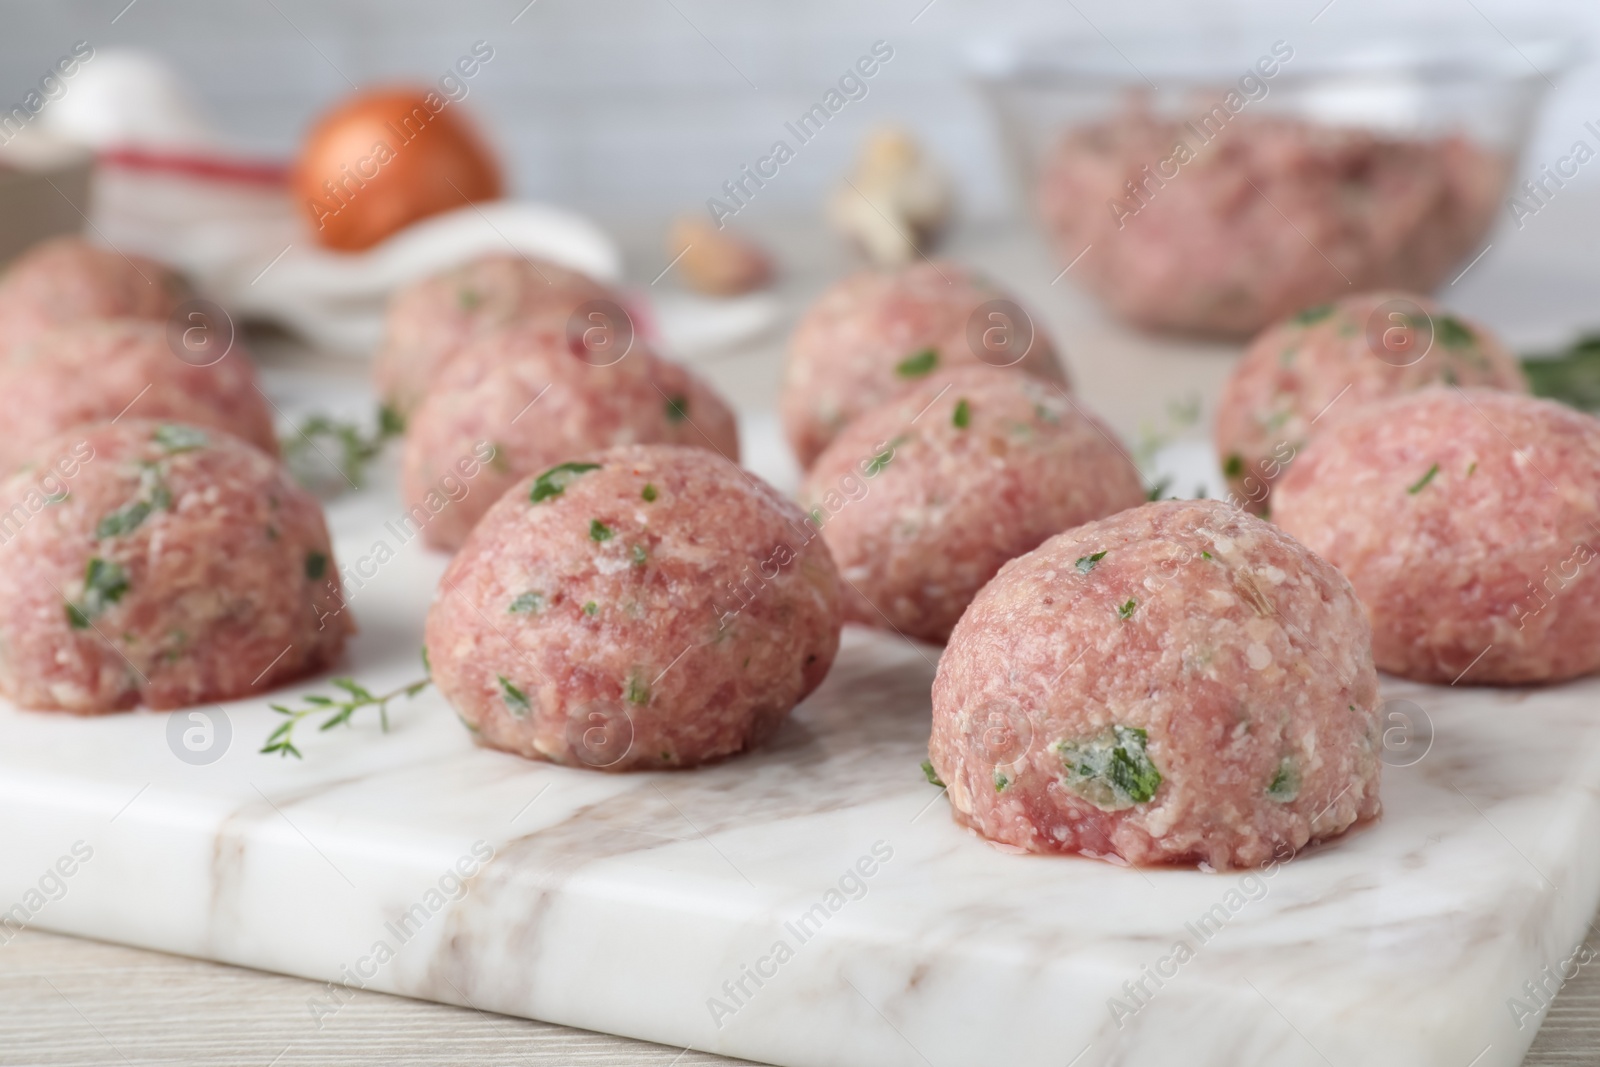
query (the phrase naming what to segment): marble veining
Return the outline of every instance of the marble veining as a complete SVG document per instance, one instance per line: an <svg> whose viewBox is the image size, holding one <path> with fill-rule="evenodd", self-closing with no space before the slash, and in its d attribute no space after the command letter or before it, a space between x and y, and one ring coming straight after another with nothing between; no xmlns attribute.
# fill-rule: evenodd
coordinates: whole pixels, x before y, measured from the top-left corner
<svg viewBox="0 0 1600 1067"><path fill-rule="evenodd" d="M1133 870L1084 859L1007 855L953 825L944 798L921 777L936 649L851 631L831 678L763 750L695 771L611 776L532 763L476 747L435 693L396 706L388 736L371 720L306 739L304 763L256 753L276 719L261 700L223 706L232 740L219 761L196 767L169 749L165 717L145 712L87 721L0 708L0 960L6 910L20 905L29 925L314 978L305 1026L335 1026L345 983L787 1065L972 1065L1382 1067L1510 1067L1522 1058L1544 1010L1525 985L1572 956L1600 895L1600 681L1530 691L1434 688L1385 679L1385 696L1413 702L1432 723L1432 747L1415 765L1385 768L1383 819L1268 871ZM410 544L379 570L353 605L363 625L346 669L376 689L413 678L424 610L443 561ZM399 504L384 484L331 507L338 552L358 551ZM39 895L40 875L81 840L94 850L55 898ZM311 682L277 696L319 691Z"/></svg>

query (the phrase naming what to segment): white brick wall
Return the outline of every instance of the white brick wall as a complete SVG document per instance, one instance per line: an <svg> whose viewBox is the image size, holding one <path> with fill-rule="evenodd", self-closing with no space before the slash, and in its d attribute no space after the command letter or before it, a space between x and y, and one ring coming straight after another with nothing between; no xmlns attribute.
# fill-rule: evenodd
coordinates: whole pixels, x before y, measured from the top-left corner
<svg viewBox="0 0 1600 1067"><path fill-rule="evenodd" d="M876 122L898 121L919 131L960 178L967 211L982 215L1004 207L1006 194L985 115L961 77L963 49L977 36L1017 27L1092 32L1085 17L1114 40L1168 25L1181 14L1237 25L1252 39L1358 30L1400 17L1442 13L1496 43L1498 35L1466 0L1337 0L1313 28L1307 24L1326 0L1075 0L938 0L911 24L927 0L799 0L539 0L511 25L524 0L138 0L111 25L127 0L18 0L0 5L0 101L17 97L75 39L152 48L167 58L201 94L212 113L239 143L269 156L289 154L312 113L347 89L345 77L363 85L437 76L478 38L490 42L496 57L472 83L469 105L492 127L520 191L616 215L652 215L700 205L741 164L752 160L876 38L892 42L896 56L872 82L869 98L850 107L764 191L751 212L811 210L843 167L861 133ZM1497 26L1544 15L1588 40L1600 40L1600 6L1592 0L1474 0ZM1584 118L1600 118L1600 79L1586 72L1564 84L1533 151L1542 159L1571 141ZM760 88L751 90L730 62Z"/></svg>

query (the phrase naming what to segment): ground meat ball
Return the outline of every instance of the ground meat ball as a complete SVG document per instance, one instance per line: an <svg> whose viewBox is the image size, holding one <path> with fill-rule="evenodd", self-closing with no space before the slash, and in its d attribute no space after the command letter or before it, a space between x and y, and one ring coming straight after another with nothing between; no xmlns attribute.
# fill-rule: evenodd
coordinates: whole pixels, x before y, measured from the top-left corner
<svg viewBox="0 0 1600 1067"><path fill-rule="evenodd" d="M656 444L603 451L524 480L492 507L446 571L427 620L426 639L434 680L481 742L528 757L608 770L687 767L760 744L827 674L839 642L837 572L824 544L805 527L800 510L769 487L709 450Z"/></svg>
<svg viewBox="0 0 1600 1067"><path fill-rule="evenodd" d="M653 355L637 340L629 354L613 363L591 362L571 349L562 320L546 316L529 319L473 342L445 369L411 419L404 444L402 490L409 511L432 547L453 551L499 496L516 481L577 455L614 445L638 443L681 443L707 447L736 462L740 452L733 415L717 395L690 372Z"/></svg>
<svg viewBox="0 0 1600 1067"><path fill-rule="evenodd" d="M1143 327L1228 336L1247 335L1297 310L1355 289L1392 287L1429 291L1480 242L1492 222L1509 174L1509 161L1457 135L1435 140L1388 138L1365 130L1329 127L1276 116L1237 117L1219 133L1168 120L1139 107L1067 133L1044 166L1037 191L1041 214L1061 263L1075 262L1071 275L1122 317Z"/></svg>
<svg viewBox="0 0 1600 1067"><path fill-rule="evenodd" d="M28 342L52 327L94 319L126 317L162 321L190 294L184 282L168 268L146 258L95 247L78 237L61 237L36 245L12 264L0 278L0 352Z"/></svg>
<svg viewBox="0 0 1600 1067"><path fill-rule="evenodd" d="M37 443L73 427L122 418L162 419L225 430L276 456L277 450L270 407L260 390L251 361L238 342L226 356L212 366L195 366L176 357L169 348L164 326L158 322L124 319L88 322L53 329L15 350L10 362L0 363L0 422L8 431L0 440L0 469L9 470L29 455Z"/></svg>
<svg viewBox="0 0 1600 1067"><path fill-rule="evenodd" d="M376 389L387 404L404 416L425 398L433 381L454 353L470 341L534 314L553 314L561 322L588 301L604 300L620 305L621 299L614 291L591 278L548 261L507 254L492 254L424 279L398 291L389 302L384 341L375 358L373 372Z"/></svg>
<svg viewBox="0 0 1600 1067"><path fill-rule="evenodd" d="M808 467L851 418L878 406L934 370L966 365L1009 366L1059 383L1066 380L1043 326L1015 305L984 308L992 301L1009 301L1010 297L971 270L950 261L922 263L895 271L864 271L843 279L825 292L804 315L791 338L780 409L787 436L801 464Z"/></svg>
<svg viewBox="0 0 1600 1067"><path fill-rule="evenodd" d="M1568 678L1600 669L1600 566L1592 565L1600 548L1600 420L1552 402L1504 392L1436 388L1367 406L1318 437L1289 470L1274 496L1276 522L1348 576L1372 620L1375 658L1380 669L1422 681L1517 685Z"/></svg>
<svg viewBox="0 0 1600 1067"><path fill-rule="evenodd" d="M322 668L336 659L352 626L341 606L338 575L320 507L271 457L227 434L179 424L130 419L59 435L36 448L36 461L0 484L0 573L0 693L24 707L96 714L143 705L160 710L245 697Z"/></svg>
<svg viewBox="0 0 1600 1067"><path fill-rule="evenodd" d="M1447 313L1434 302L1419 295L1390 291L1358 295L1309 308L1263 332L1248 348L1223 389L1216 415L1215 442L1236 503L1265 514L1272 486L1310 438L1371 401L1440 383L1482 386L1525 392L1527 385L1516 356L1485 328Z"/></svg>
<svg viewBox="0 0 1600 1067"><path fill-rule="evenodd" d="M1141 504L1146 499L1138 471L1106 427L1079 409L1059 385L987 367L969 367L935 374L896 399L855 419L826 449L808 472L802 502L822 531L843 578L845 618L942 643L971 599L1003 564L1064 529Z"/></svg>
<svg viewBox="0 0 1600 1067"><path fill-rule="evenodd" d="M940 661L933 691L932 766L947 785L956 820L995 842L1035 852L1075 852L1137 864L1202 862L1216 868L1252 866L1338 834L1380 812L1377 689L1367 621L1349 584L1335 569L1264 521L1217 501L1156 502L1064 532L1002 568L961 618Z"/></svg>

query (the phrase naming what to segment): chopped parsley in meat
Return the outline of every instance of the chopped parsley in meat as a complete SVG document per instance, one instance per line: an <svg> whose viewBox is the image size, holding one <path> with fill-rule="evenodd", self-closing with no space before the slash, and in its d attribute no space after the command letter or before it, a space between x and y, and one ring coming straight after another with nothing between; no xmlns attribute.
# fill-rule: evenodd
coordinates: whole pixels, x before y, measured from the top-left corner
<svg viewBox="0 0 1600 1067"><path fill-rule="evenodd" d="M328 558L325 554L318 551L310 551L306 553L304 564L304 571L307 578L311 580L319 580L323 578L326 572L328 562Z"/></svg>
<svg viewBox="0 0 1600 1067"><path fill-rule="evenodd" d="M1449 315L1443 315L1434 320L1435 334L1437 338L1446 348L1455 349L1473 345L1476 341L1476 336L1472 329L1459 319Z"/></svg>
<svg viewBox="0 0 1600 1067"><path fill-rule="evenodd" d="M1107 728L1094 735L1073 741L1059 740L1050 748L1062 758L1065 772L1062 783L1068 790L1106 811L1122 810L1150 800L1156 793L1164 778L1147 753L1147 730L1116 725Z"/></svg>
<svg viewBox="0 0 1600 1067"><path fill-rule="evenodd" d="M1307 308L1294 315L1291 321L1295 324L1301 326L1309 326L1328 318L1336 310L1335 305L1328 303Z"/></svg>
<svg viewBox="0 0 1600 1067"><path fill-rule="evenodd" d="M1292 802L1299 794L1301 786L1301 776L1293 760L1288 757L1284 757L1267 788L1266 792L1269 798L1284 803Z"/></svg>
<svg viewBox="0 0 1600 1067"><path fill-rule="evenodd" d="M641 491L641 499L647 503L654 503L658 498L658 492L655 486L651 483L647 483Z"/></svg>
<svg viewBox="0 0 1600 1067"><path fill-rule="evenodd" d="M544 595L536 591L527 591L515 597L508 607L508 613L519 614L536 614L541 610L544 604Z"/></svg>
<svg viewBox="0 0 1600 1067"><path fill-rule="evenodd" d="M530 502L536 504L562 495L569 484L579 476L590 471L601 469L599 464L577 462L568 462L550 468L537 477L530 491Z"/></svg>
<svg viewBox="0 0 1600 1067"><path fill-rule="evenodd" d="M665 414L670 423L680 423L688 419L688 411L689 399L683 395L676 395L667 399L665 405Z"/></svg>
<svg viewBox="0 0 1600 1067"><path fill-rule="evenodd" d="M589 528L589 536L592 541L602 543L611 539L615 532L599 519L592 519Z"/></svg>
<svg viewBox="0 0 1600 1067"><path fill-rule="evenodd" d="M1075 562L1075 567L1080 574L1087 574L1094 569L1099 562L1108 554L1105 550L1079 558Z"/></svg>
<svg viewBox="0 0 1600 1067"><path fill-rule="evenodd" d="M1245 465L1243 457L1238 453L1231 453L1226 458L1224 465L1224 474L1231 479L1243 475Z"/></svg>
<svg viewBox="0 0 1600 1067"><path fill-rule="evenodd" d="M524 718L531 708L530 701L524 692L503 675L496 675L504 702L516 718Z"/></svg>
<svg viewBox="0 0 1600 1067"><path fill-rule="evenodd" d="M208 445L208 438L203 431L188 426L173 424L160 425L154 432L152 439L168 453L173 454L198 449Z"/></svg>
<svg viewBox="0 0 1600 1067"><path fill-rule="evenodd" d="M896 373L902 378L917 378L925 376L934 370L938 364L938 351L931 347L922 350L902 360L896 367Z"/></svg>
<svg viewBox="0 0 1600 1067"><path fill-rule="evenodd" d="M1135 599L1130 599L1117 607L1117 613L1120 619L1125 620L1129 619L1135 612L1137 604Z"/></svg>
<svg viewBox="0 0 1600 1067"><path fill-rule="evenodd" d="M924 760L921 764L921 768L928 783L941 788L946 788L945 783L940 780L930 760Z"/></svg>
<svg viewBox="0 0 1600 1067"><path fill-rule="evenodd" d="M1417 482L1406 489L1409 494L1414 495L1418 493L1432 481L1439 471L1439 466L1436 462L1429 469Z"/></svg>
<svg viewBox="0 0 1600 1067"><path fill-rule="evenodd" d="M91 557L86 565L83 597L79 604L66 604L66 614L70 626L75 629L86 629L91 622L108 608L119 601L129 588L129 581L125 570L120 564L98 557Z"/></svg>
<svg viewBox="0 0 1600 1067"><path fill-rule="evenodd" d="M970 426L970 406L967 399L961 397L956 404L952 417L952 423L956 428L965 429Z"/></svg>

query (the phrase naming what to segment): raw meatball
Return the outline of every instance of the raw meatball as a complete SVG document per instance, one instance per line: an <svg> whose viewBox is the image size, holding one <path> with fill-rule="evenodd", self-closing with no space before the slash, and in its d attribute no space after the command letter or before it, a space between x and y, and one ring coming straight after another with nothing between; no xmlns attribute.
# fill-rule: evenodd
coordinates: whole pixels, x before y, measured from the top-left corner
<svg viewBox="0 0 1600 1067"><path fill-rule="evenodd" d="M1375 662L1384 670L1420 681L1517 684L1569 678L1600 669L1600 567L1591 566L1600 547L1600 420L1549 401L1504 392L1437 388L1367 406L1318 437L1290 469L1274 495L1277 523L1347 575L1372 619Z"/></svg>
<svg viewBox="0 0 1600 1067"><path fill-rule="evenodd" d="M813 521L818 522L843 578L845 618L935 642L944 642L969 602L1005 561L1029 551L1061 530L1144 503L1140 474L1107 428L1075 406L1059 385L987 367L969 367L934 374L898 398L855 419L818 458L808 473L803 498Z"/></svg>
<svg viewBox="0 0 1600 1067"><path fill-rule="evenodd" d="M0 440L0 470L8 470L30 455L37 443L74 427L121 418L164 419L228 431L273 455L278 455L272 415L249 358L238 345L216 364L198 367L176 357L169 347L164 326L158 322L124 319L88 322L50 330L15 350L10 362L0 362L0 424L8 428Z"/></svg>
<svg viewBox="0 0 1600 1067"><path fill-rule="evenodd" d="M435 681L482 743L527 757L610 770L686 767L753 747L775 731L793 706L823 681L838 648L840 625L836 569L824 543L803 525L801 511L765 484L708 450L658 444L615 448L565 463L522 481L495 504L448 567L427 619L426 642Z"/></svg>
<svg viewBox="0 0 1600 1067"><path fill-rule="evenodd" d="M113 250L98 248L77 237L61 237L36 245L13 263L0 278L0 353L26 343L52 327L94 319L126 317L162 321L190 294L184 282L167 267L140 256L125 256Z"/></svg>
<svg viewBox="0 0 1600 1067"><path fill-rule="evenodd" d="M802 466L807 467L851 419L881 404L935 370L967 365L1010 367L1060 383L1066 379L1042 324L1034 321L1003 292L971 270L949 261L927 262L894 271L864 271L845 278L826 291L803 316L790 342L780 411L787 436Z"/></svg>
<svg viewBox="0 0 1600 1067"><path fill-rule="evenodd" d="M266 453L224 433L173 423L129 419L60 435L38 446L35 464L14 473L0 488L0 593L0 693L23 706L88 714L144 706L165 709L244 697L320 669L336 659L351 629L320 506Z"/></svg>
<svg viewBox="0 0 1600 1067"><path fill-rule="evenodd" d="M623 443L680 443L707 447L736 462L740 453L733 415L709 386L684 369L653 355L638 341L629 354L613 363L591 362L570 347L563 323L547 316L529 319L473 342L443 372L411 419L403 450L402 491L413 522L423 528L427 545L453 551L499 496L516 481L582 453Z"/></svg>
<svg viewBox="0 0 1600 1067"><path fill-rule="evenodd" d="M1458 135L1435 139L1397 138L1278 116L1237 116L1219 136L1214 113L1230 119L1220 106L1196 123L1170 120L1138 107L1068 132L1044 164L1037 193L1042 216L1062 264L1073 263L1072 276L1123 318L1139 326L1225 336L1248 335L1295 310L1355 289L1392 287L1430 291L1481 241L1494 219L1510 173L1510 160Z"/></svg>
<svg viewBox="0 0 1600 1067"><path fill-rule="evenodd" d="M1310 308L1264 331L1248 348L1223 389L1216 415L1215 440L1236 504L1265 515L1272 485L1310 438L1371 401L1440 383L1471 385L1526 392L1527 385L1516 356L1485 328L1452 315L1424 296L1393 291L1362 294Z"/></svg>
<svg viewBox="0 0 1600 1067"><path fill-rule="evenodd" d="M1200 862L1215 868L1254 866L1331 837L1380 812L1377 686L1367 621L1349 583L1331 566L1264 521L1217 501L1156 502L1064 532L1004 566L967 609L941 658L933 689L932 765L946 784L956 820L999 844L1036 852L1073 852L1137 864Z"/></svg>
<svg viewBox="0 0 1600 1067"><path fill-rule="evenodd" d="M411 412L427 395L431 385L450 358L468 342L534 314L550 314L563 324L572 313L589 301L607 301L620 306L620 295L585 275L547 261L508 254L492 254L418 281L398 291L389 302L384 340L372 367L375 385L382 400L402 416Z"/></svg>

